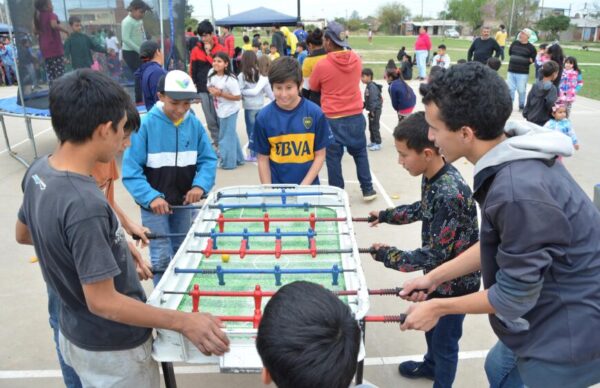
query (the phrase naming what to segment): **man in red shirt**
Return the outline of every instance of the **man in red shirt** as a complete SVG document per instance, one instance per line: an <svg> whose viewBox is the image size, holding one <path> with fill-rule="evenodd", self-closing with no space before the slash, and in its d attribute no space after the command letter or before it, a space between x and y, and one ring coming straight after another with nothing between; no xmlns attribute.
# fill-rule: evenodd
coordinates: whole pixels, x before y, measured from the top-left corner
<svg viewBox="0 0 600 388"><path fill-rule="evenodd" d="M192 48L190 55L190 74L197 88L201 102L202 108L211 137L214 148L218 143L219 129L217 117L212 96L208 93L207 86L207 75L212 66L214 55L218 52L226 52L226 49L219 43L217 38L214 34L214 28L209 20L204 20L198 24L197 33L200 39L194 48Z"/></svg>
<svg viewBox="0 0 600 388"><path fill-rule="evenodd" d="M344 188L344 180L341 167L341 161L345 147L354 159L364 201L372 201L378 196L373 188L366 147L367 145L365 132L366 122L362 113L363 109L363 102L360 87L362 65L360 57L348 46L343 27L335 22L330 22L324 36L324 48L328 52L327 57L316 64L309 81L311 91L321 92L321 106L335 137L335 142L327 148L326 160L330 185Z"/></svg>
<svg viewBox="0 0 600 388"><path fill-rule="evenodd" d="M235 49L234 35L231 32L231 27L227 26L221 26L222 35L222 39L223 45L226 51L225 51L232 60L234 55Z"/></svg>

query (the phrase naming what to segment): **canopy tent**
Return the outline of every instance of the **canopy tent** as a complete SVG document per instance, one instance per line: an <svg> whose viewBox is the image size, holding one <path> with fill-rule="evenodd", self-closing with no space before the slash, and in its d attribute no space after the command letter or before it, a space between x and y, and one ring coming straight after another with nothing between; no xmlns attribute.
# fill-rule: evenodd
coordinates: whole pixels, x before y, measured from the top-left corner
<svg viewBox="0 0 600 388"><path fill-rule="evenodd" d="M9 32L12 32L12 26L8 25L9 24L0 23L0 34L9 34Z"/></svg>
<svg viewBox="0 0 600 388"><path fill-rule="evenodd" d="M289 25L296 25L298 18L294 16L291 16L263 7L258 8L227 17L216 21L215 24L218 26L226 26L233 27L237 26L252 27L266 27L274 25L272 24Z"/></svg>

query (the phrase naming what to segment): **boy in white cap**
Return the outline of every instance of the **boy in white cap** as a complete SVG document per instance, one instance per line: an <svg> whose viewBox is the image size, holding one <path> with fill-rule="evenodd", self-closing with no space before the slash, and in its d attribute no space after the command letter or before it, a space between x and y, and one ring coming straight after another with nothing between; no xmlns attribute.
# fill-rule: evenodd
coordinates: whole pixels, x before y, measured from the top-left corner
<svg viewBox="0 0 600 388"><path fill-rule="evenodd" d="M217 163L217 159L204 128L196 116L189 112L192 100L198 98L196 86L189 75L179 70L172 70L161 78L157 88L159 100L143 119L140 129L131 139L131 147L125 152L123 160L123 184L141 207L142 224L156 234L187 233L192 223L192 210L172 211L171 205L186 205L199 202L203 194L209 191L214 185ZM150 244L150 253L152 265L155 275L153 279L156 286L183 240L183 236L174 238L153 240Z"/></svg>

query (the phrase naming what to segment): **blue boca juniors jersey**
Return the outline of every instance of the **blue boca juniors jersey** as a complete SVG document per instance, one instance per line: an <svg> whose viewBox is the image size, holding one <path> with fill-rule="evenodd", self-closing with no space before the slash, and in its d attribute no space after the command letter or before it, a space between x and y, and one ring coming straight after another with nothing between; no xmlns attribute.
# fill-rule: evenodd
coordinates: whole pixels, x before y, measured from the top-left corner
<svg viewBox="0 0 600 388"><path fill-rule="evenodd" d="M294 110L285 110L278 107L275 101L264 107L257 115L253 138L250 142L250 148L257 153L264 155L269 155L272 184L300 184L312 165L315 157L315 152L324 148L334 142L334 137L323 113L317 105L303 98ZM319 184L318 176L312 184Z"/></svg>

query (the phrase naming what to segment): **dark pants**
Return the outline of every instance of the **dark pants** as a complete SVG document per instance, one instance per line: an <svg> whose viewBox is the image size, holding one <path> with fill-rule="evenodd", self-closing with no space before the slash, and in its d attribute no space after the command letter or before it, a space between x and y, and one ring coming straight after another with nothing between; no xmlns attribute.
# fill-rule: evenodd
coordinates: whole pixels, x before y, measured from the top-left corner
<svg viewBox="0 0 600 388"><path fill-rule="evenodd" d="M503 61L505 58L505 46L500 46L500 52L499 59Z"/></svg>
<svg viewBox="0 0 600 388"><path fill-rule="evenodd" d="M380 126L380 119L382 111L381 109L377 109L368 113L369 121L370 143L381 144L382 140L381 141Z"/></svg>
<svg viewBox="0 0 600 388"><path fill-rule="evenodd" d="M366 146L366 138L365 133L366 121L362 114L333 119L327 119L335 138L335 142L327 147L326 156L326 162L328 171L329 183L332 186L344 188L344 181L341 163L345 147L350 155L354 158L356 166L358 179L363 193L367 193L373 189Z"/></svg>
<svg viewBox="0 0 600 388"><path fill-rule="evenodd" d="M60 305L61 302L57 293L47 285L48 301L49 322L53 332L53 336L54 340L59 363L66 388L81 388L82 384L78 375L72 367L65 363L59 345L59 327Z"/></svg>
<svg viewBox="0 0 600 388"><path fill-rule="evenodd" d="M139 53L135 52L136 51L122 50L123 59L131 71L134 75L134 79L135 101L137 103L143 101L142 96L141 84L137 77L135 77L135 72L141 65L141 61Z"/></svg>
<svg viewBox="0 0 600 388"><path fill-rule="evenodd" d="M435 380L433 386L435 388L451 388L455 377L457 367L459 346L458 344L462 334L462 326L465 315L449 315L442 317L434 328L425 333L427 344L427 352L424 358L424 362L434 371Z"/></svg>

